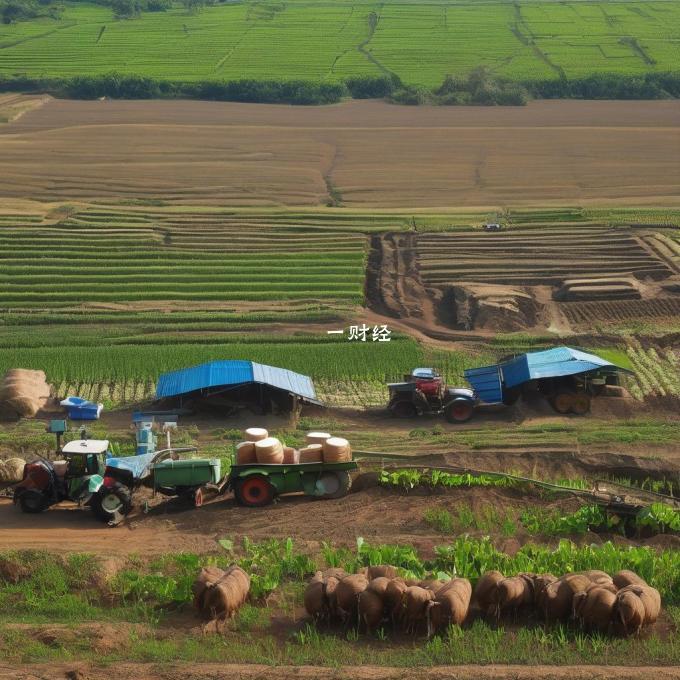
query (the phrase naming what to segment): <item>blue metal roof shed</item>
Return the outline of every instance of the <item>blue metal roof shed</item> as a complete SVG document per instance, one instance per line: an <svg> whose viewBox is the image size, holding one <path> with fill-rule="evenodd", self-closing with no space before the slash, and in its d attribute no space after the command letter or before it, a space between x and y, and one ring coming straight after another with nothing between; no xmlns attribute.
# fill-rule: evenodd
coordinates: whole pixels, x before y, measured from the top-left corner
<svg viewBox="0 0 680 680"><path fill-rule="evenodd" d="M507 361L491 366L465 370L465 377L478 394L481 400L490 403L500 402L503 398L503 388L511 388L536 379L561 377L582 374L600 370L629 371L597 356L580 350L564 346L546 350L522 354Z"/></svg>
<svg viewBox="0 0 680 680"><path fill-rule="evenodd" d="M211 362L163 374L159 378L156 390L157 399L169 398L199 392L208 395L251 384L257 384L274 388L316 404L321 404L316 395L313 383L310 377L285 369L243 360L226 360Z"/></svg>

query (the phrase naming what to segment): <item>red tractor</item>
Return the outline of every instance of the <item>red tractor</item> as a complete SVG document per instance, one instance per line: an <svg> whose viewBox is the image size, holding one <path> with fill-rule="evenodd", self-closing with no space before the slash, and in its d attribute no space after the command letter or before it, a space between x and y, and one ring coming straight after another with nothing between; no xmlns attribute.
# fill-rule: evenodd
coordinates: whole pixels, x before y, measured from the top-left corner
<svg viewBox="0 0 680 680"><path fill-rule="evenodd" d="M468 388L451 388L444 386L442 378L438 372L431 368L416 368L408 375L404 376L404 382L388 384L390 398L387 409L396 417L403 418L409 418L424 414L443 415L449 422L458 423L468 421L472 416L478 400L473 390Z"/></svg>

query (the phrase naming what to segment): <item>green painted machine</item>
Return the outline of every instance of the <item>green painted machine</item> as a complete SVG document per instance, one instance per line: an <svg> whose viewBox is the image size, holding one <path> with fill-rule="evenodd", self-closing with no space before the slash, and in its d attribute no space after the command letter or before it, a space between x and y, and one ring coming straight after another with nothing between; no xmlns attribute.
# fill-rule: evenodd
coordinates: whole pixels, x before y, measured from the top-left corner
<svg viewBox="0 0 680 680"><path fill-rule="evenodd" d="M261 507L272 503L276 496L294 493L300 493L321 499L335 499L346 495L351 487L350 471L358 470L358 464L354 461L333 463L269 464L234 465L219 491L233 490L236 501L240 504L249 507Z"/></svg>

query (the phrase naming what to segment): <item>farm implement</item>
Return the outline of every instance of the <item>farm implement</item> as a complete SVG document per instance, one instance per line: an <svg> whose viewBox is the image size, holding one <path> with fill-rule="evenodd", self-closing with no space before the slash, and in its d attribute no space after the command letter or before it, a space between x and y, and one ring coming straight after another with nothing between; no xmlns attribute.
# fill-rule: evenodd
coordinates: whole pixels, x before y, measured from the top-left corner
<svg viewBox="0 0 680 680"><path fill-rule="evenodd" d="M431 368L418 368L404 378L404 382L388 384L390 398L387 408L396 417L409 418L424 414L443 415L450 423L462 423L470 419L480 404L511 406L521 398L528 399L539 397L547 399L555 411L561 414L585 415L590 412L591 398L605 394L608 386L619 386L620 373L630 372L597 356L567 347L558 347L548 350L522 354L495 365L465 370L464 375L471 387L446 387L438 372Z"/></svg>

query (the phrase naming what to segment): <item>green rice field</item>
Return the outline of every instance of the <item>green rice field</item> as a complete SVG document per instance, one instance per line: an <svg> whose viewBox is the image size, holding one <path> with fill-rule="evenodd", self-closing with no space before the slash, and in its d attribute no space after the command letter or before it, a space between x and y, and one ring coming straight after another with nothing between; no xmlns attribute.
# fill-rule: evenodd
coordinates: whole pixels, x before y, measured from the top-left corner
<svg viewBox="0 0 680 680"><path fill-rule="evenodd" d="M0 374L13 367L43 369L59 395L72 392L115 406L151 397L159 373L216 359L250 359L312 375L322 400L337 406L384 404L386 382L400 379L402 373L417 365L436 365L452 385L462 382L464 368L492 363L501 356L549 344L553 339L513 334L454 351L428 348L398 332L382 343L348 341L349 326L364 323L364 293L369 241L373 233L402 230L467 232L489 215L475 212L408 216L399 214L265 209L230 210L198 207L96 206L61 207L57 216L6 213L0 216ZM525 228L560 228L567 224L584 232L606 225L629 221L676 219L674 211L557 208L508 211L504 218ZM650 373L639 394L677 393L677 384ZM655 359L632 347L629 356L621 352L611 358L625 366L653 364ZM333 329L342 329L345 336L327 335ZM668 367L677 359L668 355Z"/></svg>
<svg viewBox="0 0 680 680"><path fill-rule="evenodd" d="M116 20L110 7L85 3L67 3L59 20L43 18L0 26L0 74L49 77L116 72L176 80L295 79L336 82L351 76L396 74L406 83L432 87L440 84L448 74L464 74L483 64L495 74L519 80L533 80L582 77L595 73L635 74L677 70L680 57L680 3L675 0L616 2L448 1L388 0L378 3L359 0L307 1L234 1L189 13L178 3L168 12L145 12L132 19Z"/></svg>
<svg viewBox="0 0 680 680"><path fill-rule="evenodd" d="M345 329L361 321L368 238L372 231L404 228L405 219L397 216L280 212L264 212L145 208L113 209L93 207L72 212L61 220L40 223L39 217L7 214L0 219L0 374L15 366L44 369L59 394L74 391L114 406L152 396L160 372L216 359L249 359L312 374L323 398L334 404L382 403L385 381L398 378L401 371L430 359L450 375L460 377L470 358L462 353L427 354L416 341L398 335L377 349L373 342L353 342L327 334L325 328Z"/></svg>

